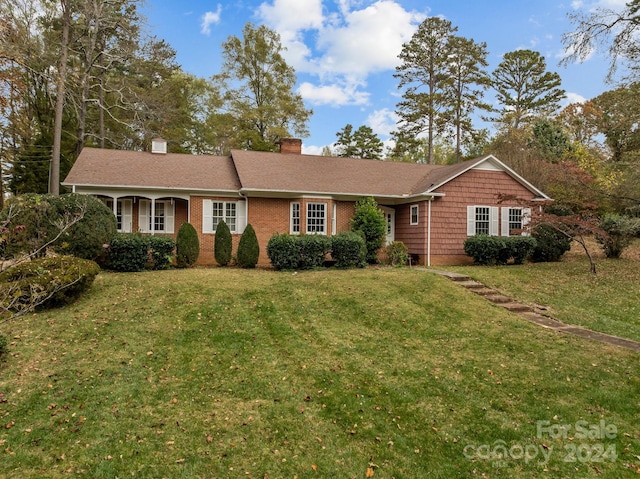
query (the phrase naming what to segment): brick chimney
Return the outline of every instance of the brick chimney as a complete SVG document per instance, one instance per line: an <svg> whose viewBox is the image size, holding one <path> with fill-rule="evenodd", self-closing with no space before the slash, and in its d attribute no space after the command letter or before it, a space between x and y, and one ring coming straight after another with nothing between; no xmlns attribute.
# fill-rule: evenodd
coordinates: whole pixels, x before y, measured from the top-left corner
<svg viewBox="0 0 640 479"><path fill-rule="evenodd" d="M279 142L280 148L280 153L285 154L302 154L302 140L294 138L281 138Z"/></svg>

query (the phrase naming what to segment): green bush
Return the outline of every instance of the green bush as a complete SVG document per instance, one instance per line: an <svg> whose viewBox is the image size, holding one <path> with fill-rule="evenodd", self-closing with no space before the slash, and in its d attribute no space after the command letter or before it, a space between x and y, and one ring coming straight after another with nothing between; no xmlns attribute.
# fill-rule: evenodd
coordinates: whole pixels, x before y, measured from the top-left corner
<svg viewBox="0 0 640 479"><path fill-rule="evenodd" d="M298 240L299 236L287 234L280 234L276 233L268 240L266 251L268 257L275 270L294 270L298 268L300 261L300 244Z"/></svg>
<svg viewBox="0 0 640 479"><path fill-rule="evenodd" d="M90 195L72 194L66 194L51 199L58 218L63 218L67 215L74 215L84 210L84 215L81 220L76 223L63 233L55 245L55 249L62 254L69 254L86 259L94 260L104 253L106 247L117 234L117 221L112 211L100 200Z"/></svg>
<svg viewBox="0 0 640 479"><path fill-rule="evenodd" d="M18 312L34 308L43 309L69 304L74 301L91 286L100 269L94 261L68 256L57 256L46 258L40 258L14 266L0 274L0 298L3 310Z"/></svg>
<svg viewBox="0 0 640 479"><path fill-rule="evenodd" d="M364 268L367 263L367 252L366 243L363 237L359 234L352 232L343 232L331 238L331 254L336 263L336 267L341 268L354 268L352 267Z"/></svg>
<svg viewBox="0 0 640 479"><path fill-rule="evenodd" d="M533 228L532 237L536 239L536 244L531 256L531 260L535 262L550 262L559 261L564 254L570 250L572 239L567 236L550 225L544 224L539 224Z"/></svg>
<svg viewBox="0 0 640 479"><path fill-rule="evenodd" d="M355 232L361 232L365 239L367 251L367 261L372 264L377 263L378 260L377 255L378 251L382 246L384 241L386 229L386 222L384 212L380 209L375 201L371 196L357 200L355 207L355 212L351 220L351 230Z"/></svg>
<svg viewBox="0 0 640 479"><path fill-rule="evenodd" d="M505 252L500 254L501 264L507 264L508 260L513 260L513 264L522 264L530 257L534 250L537 243L536 239L530 236L513 236L504 238Z"/></svg>
<svg viewBox="0 0 640 479"><path fill-rule="evenodd" d="M199 255L200 249L199 241L197 233L194 227L190 223L186 222L181 225L181 226L178 232L176 242L176 262L178 267L183 268L193 266L197 260Z"/></svg>
<svg viewBox="0 0 640 479"><path fill-rule="evenodd" d="M481 265L493 265L500 262L501 258L501 252L505 247L503 237L491 236L484 234L479 235L471 236L464 243L464 250L466 254L474 259L474 263Z"/></svg>
<svg viewBox="0 0 640 479"><path fill-rule="evenodd" d="M595 239L600 243L607 258L619 258L623 252L640 232L640 218L634 218L626 216L613 214L606 214L599 220L599 226L607 235L597 234Z"/></svg>
<svg viewBox="0 0 640 479"><path fill-rule="evenodd" d="M5 335L0 334L0 358L1 358L8 353L8 341Z"/></svg>
<svg viewBox="0 0 640 479"><path fill-rule="evenodd" d="M298 269L311 269L323 266L326 259L326 255L331 251L331 241L329 237L322 235L303 235L296 238L299 243L300 250Z"/></svg>
<svg viewBox="0 0 640 479"><path fill-rule="evenodd" d="M224 266L228 265L232 257L232 236L229 228L225 221L221 221L217 224L214 243L214 256L216 261L220 266Z"/></svg>
<svg viewBox="0 0 640 479"><path fill-rule="evenodd" d="M396 266L405 266L408 262L409 258L408 249L404 243L400 241L394 241L386 246L386 253L388 260L389 264Z"/></svg>
<svg viewBox="0 0 640 479"><path fill-rule="evenodd" d="M108 245L116 233L116 220L111 210L95 197L87 195L69 194L59 196L32 194L26 194L11 199L0 214L0 222L9 221L4 232L5 239L2 250L3 257L15 257L25 254L32 254L50 242L50 248L62 254L70 254L87 259L95 259L104 253L104 245ZM79 215L83 211L83 217L61 234L55 243L51 243L61 233L61 226ZM46 253L42 250L40 256Z"/></svg>
<svg viewBox="0 0 640 479"><path fill-rule="evenodd" d="M164 236L154 236L148 236L148 241L149 255L151 259L151 269L156 270L165 270L169 268L173 260L173 254L175 247L175 242L172 237Z"/></svg>
<svg viewBox="0 0 640 479"><path fill-rule="evenodd" d="M238 244L237 261L240 266L244 268L254 268L258 262L260 250L258 240L255 232L251 224L247 224Z"/></svg>
<svg viewBox="0 0 640 479"><path fill-rule="evenodd" d="M15 258L25 254L30 255L41 249L44 245L53 240L55 236L51 222L56 216L51 200L52 195L32 194L26 194L9 198L0 214L0 223L6 223L3 233L2 254L3 258ZM46 252L42 251L41 256Z"/></svg>
<svg viewBox="0 0 640 479"><path fill-rule="evenodd" d="M135 233L120 233L114 237L109 247L109 253L108 268L120 272L135 272L142 271L146 268L149 261L149 253L150 237Z"/></svg>

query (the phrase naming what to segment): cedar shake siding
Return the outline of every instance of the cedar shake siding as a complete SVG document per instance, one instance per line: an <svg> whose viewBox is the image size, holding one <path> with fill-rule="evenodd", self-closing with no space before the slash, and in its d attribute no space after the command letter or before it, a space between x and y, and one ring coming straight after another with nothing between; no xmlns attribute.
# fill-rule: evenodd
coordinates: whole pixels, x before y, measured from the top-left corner
<svg viewBox="0 0 640 479"><path fill-rule="evenodd" d="M442 186L438 191L446 195L435 199L432 205L431 230L431 263L436 265L457 264L472 261L464 252L464 242L467 238L467 206L496 206L503 207L510 206L517 207L522 206L515 202L498 203L499 195L508 195L525 200L531 199L531 192L521 184L515 181L506 173L502 171L480 170L470 170L465 174Z"/></svg>
<svg viewBox="0 0 640 479"><path fill-rule="evenodd" d="M200 244L199 265L215 265L213 217L227 216L227 203L235 203L236 234L232 232L234 255L245 224L252 224L260 246L259 266L269 266L266 250L269 239L276 233L306 234L316 232L330 236L349 230L357 199L371 196L395 218L393 240L405 242L414 260L421 264L447 264L470 262L463 249L468 232L477 226L466 218L474 206L489 207L497 225L499 216L506 214L505 207L520 207L519 202L498 203L499 195L508 195L527 200L549 201L548 197L492 155L453 165L424 165L349 158L326 157L301 154L301 140L283 139L280 153L233 150L228 157L203 155L167 154L84 148L63 184L72 187L74 192L98 196L113 207L116 200L127 203L126 225L132 231L147 231L139 225L141 215L147 222L154 200L157 209L170 207L171 217L164 216L165 225L173 223L173 233L156 230L153 234L170 234L175 238L181 224L189 220L198 233ZM295 231L292 225L292 205L296 205ZM224 215L213 202L223 202Z"/></svg>

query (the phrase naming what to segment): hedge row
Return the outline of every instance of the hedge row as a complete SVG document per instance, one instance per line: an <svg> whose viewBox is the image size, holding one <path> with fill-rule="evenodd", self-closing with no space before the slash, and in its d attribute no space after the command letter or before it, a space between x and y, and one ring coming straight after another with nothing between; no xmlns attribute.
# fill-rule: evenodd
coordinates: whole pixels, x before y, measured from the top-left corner
<svg viewBox="0 0 640 479"><path fill-rule="evenodd" d="M275 270L304 270L323 266L326 260L327 255L331 253L337 267L343 268L358 267L364 267L367 262L367 252L365 240L361 235L351 232L344 232L332 237L320 235L304 235L276 234L271 237L267 245L267 254Z"/></svg>
<svg viewBox="0 0 640 479"><path fill-rule="evenodd" d="M476 264L485 265L503 265L508 264L510 260L515 264L522 264L533 252L536 246L536 239L529 236L515 236L511 237L491 236L482 234L470 237L465 241L464 246L465 253L473 258Z"/></svg>
<svg viewBox="0 0 640 479"><path fill-rule="evenodd" d="M151 236L132 233L122 233L116 235L109 246L106 260L104 262L105 267L112 270L122 272L136 272L148 269L153 270L157 270L168 269L173 259L173 253L175 246L175 242L172 238L164 236Z"/></svg>

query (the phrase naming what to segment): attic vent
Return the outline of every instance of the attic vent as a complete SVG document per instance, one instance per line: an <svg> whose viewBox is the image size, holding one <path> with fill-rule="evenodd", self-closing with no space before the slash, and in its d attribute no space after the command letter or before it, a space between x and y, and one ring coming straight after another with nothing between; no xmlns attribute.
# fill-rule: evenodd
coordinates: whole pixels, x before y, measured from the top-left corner
<svg viewBox="0 0 640 479"><path fill-rule="evenodd" d="M166 140L159 138L158 139L154 139L152 140L152 144L151 153L158 154L166 154L167 152L167 144Z"/></svg>

